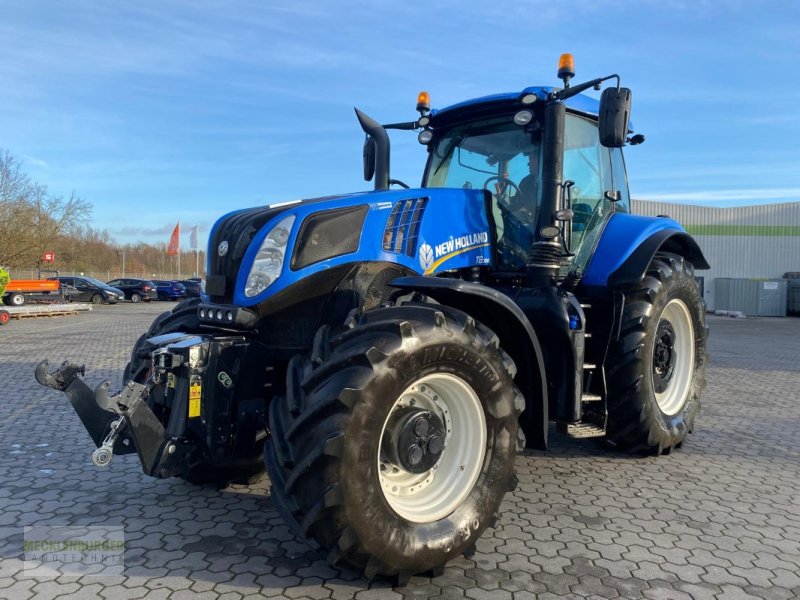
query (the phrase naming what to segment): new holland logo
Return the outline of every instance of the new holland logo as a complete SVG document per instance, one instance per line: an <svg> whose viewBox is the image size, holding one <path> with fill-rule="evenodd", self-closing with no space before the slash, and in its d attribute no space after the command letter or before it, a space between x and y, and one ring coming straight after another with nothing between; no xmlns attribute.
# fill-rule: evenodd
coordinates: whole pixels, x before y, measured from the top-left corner
<svg viewBox="0 0 800 600"><path fill-rule="evenodd" d="M456 256L475 249L488 246L489 242L488 233L484 231L465 234L458 237L451 237L447 240L434 246L424 243L419 247L419 262L425 275L434 271L444 262ZM479 256L475 257L476 264L486 264L486 257Z"/></svg>
<svg viewBox="0 0 800 600"><path fill-rule="evenodd" d="M427 243L423 243L419 249L419 263L423 270L423 272L428 270L433 263L434 257L433 248L429 245Z"/></svg>
<svg viewBox="0 0 800 600"><path fill-rule="evenodd" d="M219 244L218 249L218 256L222 257L225 256L228 250L228 243L227 241L223 241Z"/></svg>

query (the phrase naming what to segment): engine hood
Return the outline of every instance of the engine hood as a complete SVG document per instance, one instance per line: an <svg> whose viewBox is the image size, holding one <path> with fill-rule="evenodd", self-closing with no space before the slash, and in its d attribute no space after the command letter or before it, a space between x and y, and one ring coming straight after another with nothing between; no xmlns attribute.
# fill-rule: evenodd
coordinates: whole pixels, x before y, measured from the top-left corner
<svg viewBox="0 0 800 600"><path fill-rule="evenodd" d="M418 274L433 274L442 270L491 264L493 236L487 215L488 199L484 190L437 188L365 192L282 203L237 211L224 216L213 226L209 239L206 290L213 302L251 306L270 298L303 279L324 270L350 263L369 262L395 263ZM250 299L243 294L250 268L264 239L276 224L290 214L295 216L288 242L283 271L263 292Z"/></svg>

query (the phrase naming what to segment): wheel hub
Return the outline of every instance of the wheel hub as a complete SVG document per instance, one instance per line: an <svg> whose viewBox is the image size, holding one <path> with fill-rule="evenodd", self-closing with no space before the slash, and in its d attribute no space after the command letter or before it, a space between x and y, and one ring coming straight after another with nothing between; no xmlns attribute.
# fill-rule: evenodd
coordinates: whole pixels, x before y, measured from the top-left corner
<svg viewBox="0 0 800 600"><path fill-rule="evenodd" d="M377 464L380 484L386 501L399 516L411 522L429 523L447 516L466 498L477 481L485 457L487 440L487 425L481 401L472 386L456 375L445 373L433 373L414 382L401 394L388 414L381 433Z"/></svg>
<svg viewBox="0 0 800 600"><path fill-rule="evenodd" d="M419 474L427 472L437 463L444 449L444 443L446 432L444 422L432 411L409 407L397 410L393 413L384 433L385 440L382 447L387 454L386 458L389 464L399 467L411 473Z"/></svg>
<svg viewBox="0 0 800 600"><path fill-rule="evenodd" d="M663 392L668 385L674 373L677 356L675 349L675 332L671 323L667 319L662 319L659 323L656 335L655 345L653 355L653 361L654 387L657 392Z"/></svg>

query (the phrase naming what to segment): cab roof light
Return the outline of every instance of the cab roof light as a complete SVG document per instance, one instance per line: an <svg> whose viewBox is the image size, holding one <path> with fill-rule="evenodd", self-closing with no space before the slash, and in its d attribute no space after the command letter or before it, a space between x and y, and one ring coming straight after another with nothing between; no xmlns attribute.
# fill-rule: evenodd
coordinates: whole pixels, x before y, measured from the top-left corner
<svg viewBox="0 0 800 600"><path fill-rule="evenodd" d="M416 110L422 115L427 114L430 110L430 97L428 91L422 91L418 94L417 101Z"/></svg>
<svg viewBox="0 0 800 600"><path fill-rule="evenodd" d="M575 76L574 60L572 54L568 53L565 53L560 56L558 66L558 77L564 81L564 88L569 87L569 79Z"/></svg>

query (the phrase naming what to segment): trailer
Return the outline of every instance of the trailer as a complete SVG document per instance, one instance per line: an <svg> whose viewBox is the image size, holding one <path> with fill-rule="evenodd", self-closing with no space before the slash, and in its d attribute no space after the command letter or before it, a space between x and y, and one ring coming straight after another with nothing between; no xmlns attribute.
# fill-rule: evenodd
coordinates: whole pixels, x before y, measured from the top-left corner
<svg viewBox="0 0 800 600"><path fill-rule="evenodd" d="M17 307L22 306L31 300L58 301L62 301L61 288L58 281L38 279L11 279L5 287L2 297L4 304Z"/></svg>
<svg viewBox="0 0 800 600"><path fill-rule="evenodd" d="M12 319L20 319L42 317L50 317L76 315L81 312L92 311L92 305L88 303L50 303L46 304L36 304L21 306L8 306L0 309L0 325L5 325Z"/></svg>

